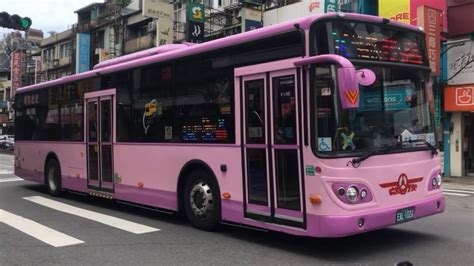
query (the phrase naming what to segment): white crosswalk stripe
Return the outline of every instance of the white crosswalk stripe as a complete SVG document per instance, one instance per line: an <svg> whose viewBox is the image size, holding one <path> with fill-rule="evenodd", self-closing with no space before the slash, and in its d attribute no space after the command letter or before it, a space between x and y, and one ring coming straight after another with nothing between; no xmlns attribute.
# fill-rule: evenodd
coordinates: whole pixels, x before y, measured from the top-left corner
<svg viewBox="0 0 474 266"><path fill-rule="evenodd" d="M443 185L443 193L446 195L457 196L461 197L474 196L474 188L466 187L455 185Z"/></svg>
<svg viewBox="0 0 474 266"><path fill-rule="evenodd" d="M55 247L61 247L79 244L84 243L83 241L67 235L26 218L0 209L0 222L8 225L22 232L43 242Z"/></svg>
<svg viewBox="0 0 474 266"><path fill-rule="evenodd" d="M23 197L27 200L35 203L58 211L77 216L100 223L119 229L130 232L136 234L141 234L153 232L160 231L160 229L144 225L108 215L103 214L66 204L40 196Z"/></svg>
<svg viewBox="0 0 474 266"><path fill-rule="evenodd" d="M24 180L24 179L17 177L12 177L10 178L2 178L0 179L0 183L11 182L25 181Z"/></svg>

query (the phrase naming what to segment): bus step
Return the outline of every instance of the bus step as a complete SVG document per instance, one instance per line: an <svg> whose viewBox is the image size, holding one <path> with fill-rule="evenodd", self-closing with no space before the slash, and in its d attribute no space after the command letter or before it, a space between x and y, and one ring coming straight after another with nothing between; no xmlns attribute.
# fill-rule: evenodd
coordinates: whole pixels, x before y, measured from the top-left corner
<svg viewBox="0 0 474 266"><path fill-rule="evenodd" d="M100 191L90 190L89 191L88 195L104 198L109 199L113 199L113 194Z"/></svg>

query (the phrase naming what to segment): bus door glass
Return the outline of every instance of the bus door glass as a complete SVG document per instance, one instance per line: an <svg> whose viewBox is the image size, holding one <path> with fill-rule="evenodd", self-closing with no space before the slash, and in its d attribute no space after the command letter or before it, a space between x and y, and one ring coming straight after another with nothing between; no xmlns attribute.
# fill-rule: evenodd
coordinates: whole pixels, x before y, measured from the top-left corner
<svg viewBox="0 0 474 266"><path fill-rule="evenodd" d="M246 217L293 226L304 227L304 212L302 196L300 139L299 135L298 90L298 81L296 69L268 72L264 74L246 76L242 78L244 107L243 105L244 115L243 133L246 191Z"/></svg>
<svg viewBox="0 0 474 266"><path fill-rule="evenodd" d="M88 184L89 188L113 192L113 105L113 95L109 95L100 92L96 93L91 93L93 97L86 95L86 108L87 115L86 119L87 123L87 154L88 176ZM100 96L95 95L100 94Z"/></svg>

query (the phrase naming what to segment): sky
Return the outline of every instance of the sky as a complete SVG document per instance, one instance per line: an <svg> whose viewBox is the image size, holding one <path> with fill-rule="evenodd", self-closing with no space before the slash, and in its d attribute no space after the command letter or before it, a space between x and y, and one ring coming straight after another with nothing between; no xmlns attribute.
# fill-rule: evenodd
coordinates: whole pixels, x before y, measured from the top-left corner
<svg viewBox="0 0 474 266"><path fill-rule="evenodd" d="M4 11L10 14L17 14L23 17L30 17L32 20L32 24L31 28L40 29L43 31L45 37L49 36L48 32L52 31L59 32L66 30L77 22L77 14L73 12L94 2L103 2L103 0L25 0L0 0L0 12ZM0 27L0 39L6 33L11 32L12 30Z"/></svg>

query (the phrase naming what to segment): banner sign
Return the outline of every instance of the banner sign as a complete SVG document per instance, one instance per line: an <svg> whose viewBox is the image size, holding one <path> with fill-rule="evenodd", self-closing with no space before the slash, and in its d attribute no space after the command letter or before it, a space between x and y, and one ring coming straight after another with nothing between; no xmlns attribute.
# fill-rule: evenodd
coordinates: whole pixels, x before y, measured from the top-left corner
<svg viewBox="0 0 474 266"><path fill-rule="evenodd" d="M458 112L469 111L474 112L474 83L466 86L449 86L445 87L445 111L450 112Z"/></svg>
<svg viewBox="0 0 474 266"><path fill-rule="evenodd" d="M205 6L202 4L195 3L189 2L187 8L187 20L190 21L198 22L203 23L205 22Z"/></svg>
<svg viewBox="0 0 474 266"><path fill-rule="evenodd" d="M474 41L469 40L467 39L462 42L456 43L451 43L448 47L447 55L448 59L448 77L454 77L448 81L448 85L452 85L469 84L474 83L474 63L468 64L471 60L474 60ZM453 75L458 74L455 76Z"/></svg>
<svg viewBox="0 0 474 266"><path fill-rule="evenodd" d="M248 8L243 8L242 13L242 22L243 20L242 27L242 32L244 32L252 30L263 27L262 18L262 13L260 10L256 10Z"/></svg>
<svg viewBox="0 0 474 266"><path fill-rule="evenodd" d="M160 18L157 22L157 39L156 37L157 42L157 46L168 44L172 44L173 42L174 33L173 26L173 22L172 20Z"/></svg>
<svg viewBox="0 0 474 266"><path fill-rule="evenodd" d="M405 23L410 24L410 0L399 0L395 1L391 0L379 0L378 5L379 12L379 16Z"/></svg>
<svg viewBox="0 0 474 266"><path fill-rule="evenodd" d="M172 13L173 15L173 5L166 3L162 2L159 0L144 0L143 2L142 15L146 17L158 18L162 18L166 19L173 20Z"/></svg>
<svg viewBox="0 0 474 266"><path fill-rule="evenodd" d="M187 31L187 41L189 42L196 43L200 43L204 41L204 23L200 22L197 22L189 20L187 24L188 24Z"/></svg>
<svg viewBox="0 0 474 266"><path fill-rule="evenodd" d="M21 87L22 83L21 77L22 73L22 52L20 51L16 51L18 52L13 52L11 55L11 96L14 97L15 95L16 90Z"/></svg>
<svg viewBox="0 0 474 266"><path fill-rule="evenodd" d="M81 33L77 33L76 38L76 73L79 73L87 71L90 69L90 36L89 34Z"/></svg>
<svg viewBox="0 0 474 266"><path fill-rule="evenodd" d="M426 38L427 54L431 69L432 75L437 76L440 74L440 52L441 30L441 11L427 6L419 6L417 9L417 21L418 25L424 28L426 34Z"/></svg>

